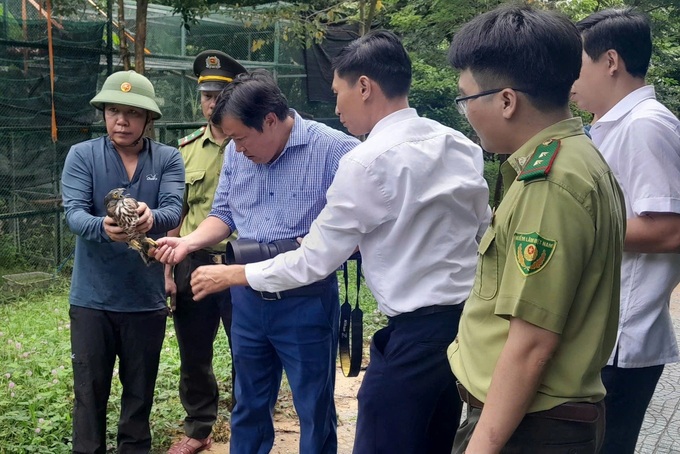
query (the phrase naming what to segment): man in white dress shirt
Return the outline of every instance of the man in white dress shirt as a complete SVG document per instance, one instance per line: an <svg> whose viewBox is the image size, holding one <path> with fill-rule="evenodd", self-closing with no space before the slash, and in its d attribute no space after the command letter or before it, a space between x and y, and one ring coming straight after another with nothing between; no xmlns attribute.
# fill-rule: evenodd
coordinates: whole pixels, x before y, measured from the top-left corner
<svg viewBox="0 0 680 454"><path fill-rule="evenodd" d="M591 137L613 170L624 192L626 203L627 227L622 265L620 315L617 342L607 366L603 369L602 377L606 390L606 432L602 454L633 454L646 409L666 363L677 362L680 358L669 310L670 294L680 281L680 161L680 121L664 106L656 100L654 87L644 84L652 49L650 26L647 17L629 8L600 11L576 24L582 34L584 48L581 75L572 88L572 97L582 109L592 112L599 118L590 131Z"/></svg>
<svg viewBox="0 0 680 454"><path fill-rule="evenodd" d="M257 290L275 292L311 283L330 275L359 247L362 254L366 281L377 300L379 309L389 317L389 325L376 333L371 344L371 360L358 395L359 407L354 453L450 453L461 410L461 402L446 357L446 349L457 334L459 318L475 274L478 239L488 225L490 214L481 149L458 132L419 115L407 104L411 78L411 62L398 37L387 31L374 31L348 45L335 60L333 89L337 96L336 114L353 135L369 134L367 140L343 157L327 196L327 204L312 225L300 248L263 262L239 266L211 266L199 268L191 278L196 299L234 285L248 285Z"/></svg>

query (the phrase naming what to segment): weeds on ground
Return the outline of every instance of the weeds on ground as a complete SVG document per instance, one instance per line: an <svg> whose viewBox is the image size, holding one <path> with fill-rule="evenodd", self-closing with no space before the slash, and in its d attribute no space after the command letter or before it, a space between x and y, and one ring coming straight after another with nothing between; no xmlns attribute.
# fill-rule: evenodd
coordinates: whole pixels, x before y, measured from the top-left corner
<svg viewBox="0 0 680 454"><path fill-rule="evenodd" d="M17 301L0 305L0 441L0 454L33 453L57 454L70 452L73 399L73 380L71 362L67 286L57 284L49 291L29 292ZM151 417L153 437L152 453L163 453L180 434L184 411L178 398L179 368L179 355L171 319L169 318L156 387L156 395ZM226 336L221 332L215 344L215 372L220 383L221 414L225 415L230 393L230 374L231 368ZM118 371L116 364L107 414L107 442L110 452L115 452L117 421L120 410L121 385L116 378ZM228 438L228 424L224 416L215 431L222 438Z"/></svg>
<svg viewBox="0 0 680 454"><path fill-rule="evenodd" d="M57 454L70 452L73 399L73 380L70 355L70 329L68 311L68 279L58 278L47 287L27 291L0 302L0 441L0 454L38 453ZM173 441L181 436L184 413L178 394L179 372L179 354L171 319L169 318L156 387L156 395L151 417L153 437L152 453L164 453ZM220 415L213 431L214 439L219 442L225 442L229 439L228 406L230 397L231 369L229 349L226 337L220 328L214 348L214 369L220 388ZM366 346L374 332L385 324L386 318L377 311L375 301L364 283L361 288L361 308L364 313L364 337ZM110 452L115 452L117 421L120 410L121 387L117 377L116 365L107 415L107 442ZM350 283L350 302L354 305L356 288L353 277ZM291 392L284 382L283 394ZM3 288L0 293L7 293L9 289ZM350 276L355 276L354 271L350 270ZM342 273L338 277L342 284ZM341 295L345 286L341 284Z"/></svg>

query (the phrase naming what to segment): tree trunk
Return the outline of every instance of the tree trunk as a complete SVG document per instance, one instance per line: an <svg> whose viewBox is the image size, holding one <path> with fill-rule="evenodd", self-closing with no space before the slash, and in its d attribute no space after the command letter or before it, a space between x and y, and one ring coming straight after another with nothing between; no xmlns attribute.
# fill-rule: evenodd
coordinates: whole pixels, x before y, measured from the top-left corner
<svg viewBox="0 0 680 454"><path fill-rule="evenodd" d="M359 0L358 6L359 12L360 31L359 29L360 36L362 36L366 34L365 13L365 0Z"/></svg>
<svg viewBox="0 0 680 454"><path fill-rule="evenodd" d="M125 27L125 19L124 0L118 0L118 26L119 48L119 52L123 65L124 70L129 70L131 65L130 64L130 55L128 47L127 34Z"/></svg>
<svg viewBox="0 0 680 454"><path fill-rule="evenodd" d="M371 29L372 23L375 16L376 9L378 0L370 0L369 11L367 16L366 17L364 27L363 25L364 34L369 32Z"/></svg>
<svg viewBox="0 0 680 454"><path fill-rule="evenodd" d="M142 75L145 74L145 47L147 27L147 20L148 0L137 0L136 24L135 43L135 71Z"/></svg>

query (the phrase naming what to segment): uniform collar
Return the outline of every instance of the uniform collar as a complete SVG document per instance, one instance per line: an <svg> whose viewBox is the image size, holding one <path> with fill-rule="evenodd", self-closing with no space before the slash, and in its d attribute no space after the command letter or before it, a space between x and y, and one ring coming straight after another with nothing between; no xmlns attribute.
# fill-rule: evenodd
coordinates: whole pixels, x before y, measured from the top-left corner
<svg viewBox="0 0 680 454"><path fill-rule="evenodd" d="M204 127L205 128L201 139L201 146L204 147L210 142L214 143L218 145L222 145L221 144L217 144L212 134L211 128L209 124Z"/></svg>
<svg viewBox="0 0 680 454"><path fill-rule="evenodd" d="M551 139L561 140L568 137L584 134L582 121L580 117L574 117L569 119L563 120L544 129L534 136L508 158L507 163L519 174L522 170L531 156L539 145Z"/></svg>

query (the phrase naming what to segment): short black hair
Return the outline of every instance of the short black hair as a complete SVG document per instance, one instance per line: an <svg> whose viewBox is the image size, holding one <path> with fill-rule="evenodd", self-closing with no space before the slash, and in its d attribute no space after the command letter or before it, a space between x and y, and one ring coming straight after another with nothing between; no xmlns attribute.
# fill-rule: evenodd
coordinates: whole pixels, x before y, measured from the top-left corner
<svg viewBox="0 0 680 454"><path fill-rule="evenodd" d="M652 42L650 21L647 16L630 8L618 8L599 11L578 22L576 26L582 35L584 51L593 61L597 61L604 53L611 49L615 50L624 61L626 69L632 76L644 78L648 70L652 52Z"/></svg>
<svg viewBox="0 0 680 454"><path fill-rule="evenodd" d="M348 81L351 86L357 81L360 76L364 75L375 81L380 87L387 98L392 99L408 95L412 79L412 65L409 56L400 40L394 33L384 30L374 30L347 45L333 60L332 67L338 76Z"/></svg>
<svg viewBox="0 0 680 454"><path fill-rule="evenodd" d="M219 94L210 119L212 123L219 126L225 116L231 116L238 119L246 126L262 133L264 120L267 114L274 113L279 120L283 120L290 114L287 100L276 83L272 75L267 70L259 69L248 73L242 73L236 76Z"/></svg>
<svg viewBox="0 0 680 454"><path fill-rule="evenodd" d="M451 65L458 70L470 70L482 90L511 87L528 93L528 99L538 110L551 110L568 105L571 87L579 76L582 59L582 46L580 34L573 23L565 16L555 12L539 10L528 6L504 5L474 18L466 24L455 34L450 47L448 58Z"/></svg>

